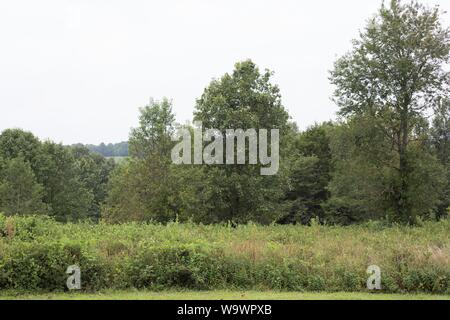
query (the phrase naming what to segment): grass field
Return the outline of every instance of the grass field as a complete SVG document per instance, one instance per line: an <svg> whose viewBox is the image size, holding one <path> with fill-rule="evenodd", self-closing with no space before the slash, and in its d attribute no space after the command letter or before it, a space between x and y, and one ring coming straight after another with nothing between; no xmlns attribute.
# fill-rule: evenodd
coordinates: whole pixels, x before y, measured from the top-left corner
<svg viewBox="0 0 450 320"><path fill-rule="evenodd" d="M0 300L11 300L15 299L36 300L450 300L450 295L405 294L345 293L341 292L335 293L307 293L285 292L267 292L245 291L240 292L232 291L197 291L175 292L118 291L107 291L93 294L81 293L46 293L40 294L0 293Z"/></svg>

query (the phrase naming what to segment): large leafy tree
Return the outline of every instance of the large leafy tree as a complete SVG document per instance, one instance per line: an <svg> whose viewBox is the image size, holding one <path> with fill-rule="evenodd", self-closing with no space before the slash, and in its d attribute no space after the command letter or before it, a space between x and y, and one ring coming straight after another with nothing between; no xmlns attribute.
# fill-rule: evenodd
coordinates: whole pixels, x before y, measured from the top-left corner
<svg viewBox="0 0 450 320"><path fill-rule="evenodd" d="M202 121L205 127L218 129L223 131L227 129L239 128L243 129L256 128L262 128L266 129L277 128L281 130L287 128L289 116L282 104L281 99L280 91L277 85L271 83L271 78L273 73L268 70L261 72L254 62L250 60L235 63L235 68L231 74L227 73L219 79L213 80L205 90L200 98L198 99L194 114L194 119Z"/></svg>
<svg viewBox="0 0 450 320"><path fill-rule="evenodd" d="M289 116L282 104L279 87L271 82L272 72L266 70L262 73L252 60L235 63L235 68L231 74L227 73L220 78L212 81L197 101L194 114L194 120L202 121L204 129L218 129L224 136L227 129L268 129L280 129L280 156L283 160L285 140L291 129L288 122ZM285 209L280 200L284 194L285 182L283 168L283 162L277 175L264 177L260 176L260 165L233 165L203 166L204 174L211 183L207 192L211 197L211 221L226 221L245 222L250 220L263 223L269 223L277 220Z"/></svg>
<svg viewBox="0 0 450 320"><path fill-rule="evenodd" d="M370 116L372 122L391 144L397 156L397 160L394 166L397 175L392 184L391 201L398 220L410 223L415 223L414 197L411 188L412 176L414 175L411 145L418 138L415 129L423 123L423 115L437 100L448 94L448 74L443 67L449 60L450 41L449 30L441 26L439 9L426 7L416 2L403 4L398 0L392 0L389 6L383 6L354 43L352 51L337 61L331 73L331 82L336 86L335 99L340 108L340 114L347 117L362 116Z"/></svg>

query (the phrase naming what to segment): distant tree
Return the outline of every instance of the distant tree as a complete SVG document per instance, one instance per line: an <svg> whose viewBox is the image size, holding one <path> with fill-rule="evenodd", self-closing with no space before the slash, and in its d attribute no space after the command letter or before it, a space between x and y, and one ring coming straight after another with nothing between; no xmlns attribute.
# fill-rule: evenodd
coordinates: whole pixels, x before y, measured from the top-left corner
<svg viewBox="0 0 450 320"><path fill-rule="evenodd" d="M108 150L107 146L102 141L98 147L98 152L101 154L105 156L111 156L111 154L110 150Z"/></svg>
<svg viewBox="0 0 450 320"><path fill-rule="evenodd" d="M85 147L90 151L101 155L105 157L126 157L129 155L128 150L128 143L126 140L125 142L113 143L106 144L102 143L98 145L89 144L85 145L79 143L71 145L72 148L81 148Z"/></svg>
<svg viewBox="0 0 450 320"><path fill-rule="evenodd" d="M449 62L450 39L449 30L442 27L439 20L440 14L438 7L430 9L416 2L404 5L398 0L392 0L389 8L383 5L376 17L370 20L369 24L361 34L359 40L355 40L353 50L337 61L331 75L331 82L336 86L335 97L340 109L340 114L347 117L360 116L370 116L377 129L385 135L397 155L396 176L392 181L391 203L397 219L407 223L415 223L415 216L417 212L414 207L414 201L416 194L412 193L413 153L410 147L416 138L413 131L422 123L424 112L437 100L448 95L448 75L443 66Z"/></svg>
<svg viewBox="0 0 450 320"><path fill-rule="evenodd" d="M125 157L129 155L128 146L128 142L122 142L114 144L114 156L116 156Z"/></svg>
<svg viewBox="0 0 450 320"><path fill-rule="evenodd" d="M5 162L0 171L0 212L3 212L8 215L46 214L47 210L46 206L42 201L44 189L42 185L38 184L29 163L24 161L23 158L15 158Z"/></svg>

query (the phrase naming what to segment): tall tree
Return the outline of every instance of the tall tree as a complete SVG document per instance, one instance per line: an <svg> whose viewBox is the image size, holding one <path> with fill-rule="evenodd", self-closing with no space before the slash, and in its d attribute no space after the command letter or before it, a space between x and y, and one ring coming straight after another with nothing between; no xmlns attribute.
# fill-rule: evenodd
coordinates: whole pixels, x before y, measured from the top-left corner
<svg viewBox="0 0 450 320"><path fill-rule="evenodd" d="M172 103L166 97L161 101L151 100L149 105L140 109L139 126L131 130L129 141L129 145L131 160L118 166L114 173L108 186L109 192L102 216L108 222L118 222L130 220L137 220L167 222L176 218L176 213L173 209L172 196L175 192L173 179L171 179L170 160L171 149L174 143L171 139L174 129L174 115L172 111Z"/></svg>
<svg viewBox="0 0 450 320"><path fill-rule="evenodd" d="M15 158L7 161L0 172L0 212L3 212L8 215L13 215L17 214L21 215L34 214L46 214L47 210L46 206L42 201L44 189L42 185L38 184L29 163L24 161L22 158Z"/></svg>
<svg viewBox="0 0 450 320"><path fill-rule="evenodd" d="M404 5L398 0L392 0L389 7L383 6L360 35L360 39L354 41L353 50L336 62L330 80L336 86L335 99L340 108L340 114L344 116L369 115L373 118L373 122L392 144L398 156L396 167L398 178L393 186L392 201L399 220L409 223L414 223L415 219L409 184L413 173L411 165L410 144L415 139L414 130L421 121L426 110L437 100L448 95L448 74L444 69L444 65L449 62L450 38L448 29L442 27L440 21L440 12L438 7L428 8L416 2Z"/></svg>
<svg viewBox="0 0 450 320"><path fill-rule="evenodd" d="M174 125L175 117L172 111L172 103L167 98L163 98L161 101L151 100L150 104L140 109L139 126L131 130L129 141L130 156L140 158L144 158L149 155L157 155L169 159L173 143L170 138L174 132Z"/></svg>
<svg viewBox="0 0 450 320"><path fill-rule="evenodd" d="M235 68L231 74L227 73L220 78L212 81L197 101L194 114L194 120L202 121L204 129L218 129L224 138L227 129L257 129L280 129L280 153L283 160L284 143L290 129L288 113L282 104L279 87L271 82L273 73L267 70L262 73L253 61L247 60L235 64ZM277 175L264 177L260 176L260 165L249 165L249 161L245 160L247 165L223 165L204 166L205 174L210 181L214 181L208 194L215 195L214 206L211 211L217 221L226 221L245 222L250 220L263 223L270 223L278 219L285 210L280 202L285 190L286 181L283 172L283 162Z"/></svg>

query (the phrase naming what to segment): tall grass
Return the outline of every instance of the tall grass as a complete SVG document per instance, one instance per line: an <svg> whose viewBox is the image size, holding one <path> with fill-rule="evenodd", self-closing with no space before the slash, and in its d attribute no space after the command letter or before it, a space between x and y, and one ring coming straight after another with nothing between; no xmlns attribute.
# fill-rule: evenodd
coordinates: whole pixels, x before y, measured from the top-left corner
<svg viewBox="0 0 450 320"><path fill-rule="evenodd" d="M378 265L382 272L382 292L397 293L405 292L450 293L450 221L428 222L419 227L392 226L388 227L375 223L349 227L323 226L272 226L242 225L235 228L224 225L202 225L173 223L168 225L130 223L121 225L91 224L60 224L50 219L41 217L6 217L0 214L0 289L47 290L65 290L67 266L76 264L81 267L82 290L145 288L154 290L165 289L232 289L316 291L366 291L367 269L368 265Z"/></svg>

